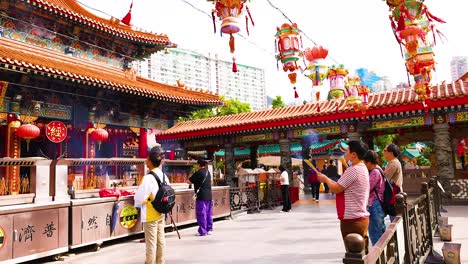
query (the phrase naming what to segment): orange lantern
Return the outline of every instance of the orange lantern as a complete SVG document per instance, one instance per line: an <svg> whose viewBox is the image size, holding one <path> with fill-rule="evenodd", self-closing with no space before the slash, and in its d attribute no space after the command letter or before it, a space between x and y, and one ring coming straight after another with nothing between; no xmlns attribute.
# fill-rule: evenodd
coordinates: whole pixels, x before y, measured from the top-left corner
<svg viewBox="0 0 468 264"><path fill-rule="evenodd" d="M100 148L102 141L107 141L109 136L108 132L104 129L100 128L96 128L90 135L91 139L98 142L98 148L100 151Z"/></svg>
<svg viewBox="0 0 468 264"><path fill-rule="evenodd" d="M434 22L445 23L443 20L431 14L425 5L423 0L386 0L391 12L390 19L395 36L399 44L405 47L406 70L414 77L414 91L418 94L418 98L424 101L430 97L431 93L430 83L431 77L431 72L434 68L434 55L431 47L436 44L435 33L443 36L434 26ZM427 35L432 31L434 38L432 43L427 39Z"/></svg>
<svg viewBox="0 0 468 264"><path fill-rule="evenodd" d="M363 114L365 114L369 107L368 102L368 98L370 91L369 87L361 85L358 90L359 90L359 94L361 97L361 103L359 106L359 108Z"/></svg>
<svg viewBox="0 0 468 264"><path fill-rule="evenodd" d="M30 124L24 124L20 126L16 132L18 137L26 139L27 145L27 150L29 153L29 144L31 139L37 138L40 134L40 130L36 125Z"/></svg>
<svg viewBox="0 0 468 264"><path fill-rule="evenodd" d="M248 17L246 15L246 27L247 33L249 33L248 26L248 20L249 16L253 26L254 24L250 12L249 8L245 5L244 5L247 0L208 0L215 4L215 8L212 12L212 15L214 31L216 34L216 29L215 14L222 20L221 29L221 33L228 34L230 35L229 45L231 54L235 52L235 40L233 34L240 32L240 23L239 21L244 9L248 12ZM237 66L235 62L235 57L233 57L233 64L232 71L237 73Z"/></svg>

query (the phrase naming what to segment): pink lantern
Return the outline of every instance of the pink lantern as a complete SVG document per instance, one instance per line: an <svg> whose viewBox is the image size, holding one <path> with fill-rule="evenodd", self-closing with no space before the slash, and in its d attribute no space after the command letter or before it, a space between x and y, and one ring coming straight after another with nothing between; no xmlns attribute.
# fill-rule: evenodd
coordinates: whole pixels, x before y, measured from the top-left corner
<svg viewBox="0 0 468 264"><path fill-rule="evenodd" d="M343 64L338 66L332 66L328 71L328 77L330 81L330 94L333 98L337 99L339 98L343 98L345 94L345 78L348 74L348 70L344 68Z"/></svg>

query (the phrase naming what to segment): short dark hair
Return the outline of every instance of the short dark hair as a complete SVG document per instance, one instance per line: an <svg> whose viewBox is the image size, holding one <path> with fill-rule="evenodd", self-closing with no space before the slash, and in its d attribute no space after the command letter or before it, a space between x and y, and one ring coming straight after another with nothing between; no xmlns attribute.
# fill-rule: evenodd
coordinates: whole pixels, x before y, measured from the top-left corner
<svg viewBox="0 0 468 264"><path fill-rule="evenodd" d="M350 140L352 141L348 141L349 152L352 153L352 152L356 153L359 159L359 160L363 160L368 150L368 145L363 142L359 140Z"/></svg>
<svg viewBox="0 0 468 264"><path fill-rule="evenodd" d="M334 164L334 160L330 160L330 165L333 165Z"/></svg>
<svg viewBox="0 0 468 264"><path fill-rule="evenodd" d="M207 161L203 159L198 159L197 162L198 165L202 167L203 167L207 165Z"/></svg>
<svg viewBox="0 0 468 264"><path fill-rule="evenodd" d="M281 166L280 164L279 169L281 172L285 171L285 168L282 164Z"/></svg>
<svg viewBox="0 0 468 264"><path fill-rule="evenodd" d="M387 152L391 152L392 153L394 157L398 157L400 155L400 151L399 147L395 144L391 143L393 144L390 144L386 147L387 151Z"/></svg>
<svg viewBox="0 0 468 264"><path fill-rule="evenodd" d="M149 151L148 160L152 163L154 167L159 167L163 158L164 152L161 147L157 146L154 147L150 149L152 150Z"/></svg>
<svg viewBox="0 0 468 264"><path fill-rule="evenodd" d="M375 151L371 150L369 150L366 154L364 158L365 163L366 162L369 162L375 165L377 165L379 160L379 156L378 155Z"/></svg>

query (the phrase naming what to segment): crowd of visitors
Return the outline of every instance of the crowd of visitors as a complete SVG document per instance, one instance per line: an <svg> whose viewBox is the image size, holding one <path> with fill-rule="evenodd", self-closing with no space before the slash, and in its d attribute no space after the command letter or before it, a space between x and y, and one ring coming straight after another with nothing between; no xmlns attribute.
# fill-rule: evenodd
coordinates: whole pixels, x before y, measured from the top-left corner
<svg viewBox="0 0 468 264"><path fill-rule="evenodd" d="M369 150L366 144L358 140L350 140L345 149L345 160L350 166L346 168L340 177L338 168L332 159L328 165L326 160L321 171L317 169L316 161L312 160L313 167L307 176L311 189L313 201L319 202L321 184L324 184L325 192L330 192L336 194L336 206L337 216L340 221L340 228L343 240L348 234L355 233L360 234L365 240L367 252L370 237L371 244L376 244L385 231L385 224L384 219L386 214L382 203L386 179L402 189L403 181L402 167L398 157L400 153L399 147L394 144L387 145L384 150L384 157L387 163L384 170L378 165L381 164L379 155L374 150ZM145 163L151 172L144 176L142 182L135 195L135 205L141 208L141 218L144 228L146 248L146 263L164 263L164 252L165 248L164 227L165 222L164 215L157 211L151 203L155 198L159 188L157 178L161 181L170 182L161 169L163 161L163 154L160 148L152 148ZM188 179L194 186L194 196L197 222L199 226L197 235L202 237L213 233L213 216L211 183L212 179L205 160L199 159L197 163L197 171ZM279 169L281 173L280 178L281 191L283 202L282 212L290 212L292 208L289 189L289 174L285 167L281 165ZM395 216L389 215L392 222Z"/></svg>

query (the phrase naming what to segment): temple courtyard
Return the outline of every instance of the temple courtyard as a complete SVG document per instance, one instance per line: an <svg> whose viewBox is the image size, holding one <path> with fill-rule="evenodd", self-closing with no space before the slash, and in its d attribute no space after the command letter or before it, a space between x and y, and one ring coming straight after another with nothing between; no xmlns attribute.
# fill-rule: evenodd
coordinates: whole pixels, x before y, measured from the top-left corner
<svg viewBox="0 0 468 264"><path fill-rule="evenodd" d="M215 230L213 235L202 237L195 236L197 226L180 229L181 241L175 232L166 233L167 244L166 263L189 263L193 264L204 263L253 263L257 264L268 263L341 263L345 253L339 229L339 223L336 217L334 199L332 195L322 195L320 203L309 200L307 196L295 203L291 212L287 213L280 213L280 207L273 210L264 210L260 213L238 215L231 220L223 220L215 222ZM100 250L96 252L89 247L74 250L68 255L62 257L60 263L105 263L111 260L113 264L122 263L144 263L145 255L145 244L138 242L143 236L134 236L133 238L107 242L103 244ZM442 214L449 216L449 224L453 224L453 242L462 243L461 263L468 263L468 229L464 228L468 214L468 206L446 206L448 213ZM440 254L443 243L438 238L434 238L435 248ZM33 263L56 263L47 258Z"/></svg>

